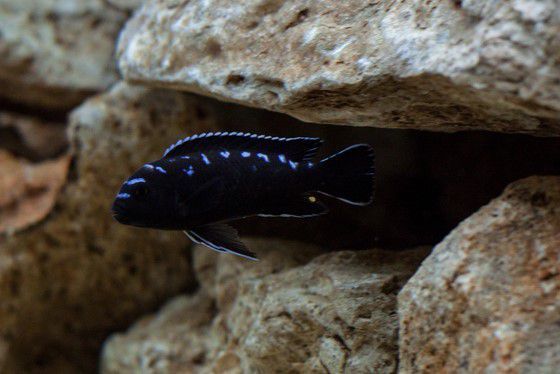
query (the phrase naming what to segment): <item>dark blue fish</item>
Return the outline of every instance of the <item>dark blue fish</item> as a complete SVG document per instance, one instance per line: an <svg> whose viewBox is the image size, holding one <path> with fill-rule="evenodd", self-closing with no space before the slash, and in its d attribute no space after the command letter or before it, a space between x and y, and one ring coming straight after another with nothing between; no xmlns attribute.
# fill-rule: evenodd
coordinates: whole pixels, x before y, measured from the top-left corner
<svg viewBox="0 0 560 374"><path fill-rule="evenodd" d="M124 183L112 206L114 217L123 224L166 230L182 230L194 241L221 252L231 253L255 260L255 255L240 241L236 230L224 222L231 220L255 215L267 217L310 217L324 214L329 210L317 197L316 192L333 197L354 205L366 205L371 203L373 191L374 158L372 148L366 144L354 145L318 162L312 161L323 141L318 138L302 137L284 138L237 132L214 132L195 135L179 141L167 149L161 159L144 165Z"/></svg>

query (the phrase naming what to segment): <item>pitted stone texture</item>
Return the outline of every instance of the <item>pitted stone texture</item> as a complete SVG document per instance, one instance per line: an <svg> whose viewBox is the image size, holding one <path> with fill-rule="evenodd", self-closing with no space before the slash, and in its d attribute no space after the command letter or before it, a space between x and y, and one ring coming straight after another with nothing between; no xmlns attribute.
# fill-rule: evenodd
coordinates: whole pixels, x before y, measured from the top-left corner
<svg viewBox="0 0 560 374"><path fill-rule="evenodd" d="M148 0L127 25L120 38L118 50L119 66L126 79L205 94L225 100L287 113L306 121L325 123L448 131L477 129L560 136L560 8L555 0L539 1L444 1L410 0L397 2L293 0L214 0L202 1Z"/></svg>
<svg viewBox="0 0 560 374"><path fill-rule="evenodd" d="M114 44L119 31L133 8L140 1L105 0L0 0L0 72L1 96L20 103L56 109L68 109L78 104L88 95L104 89L117 80L114 58Z"/></svg>
<svg viewBox="0 0 560 374"><path fill-rule="evenodd" d="M396 295L426 254L426 248L396 253L373 250L354 252L348 251L328 253L308 262L311 257L319 253L319 249L294 242L262 240L246 240L247 244L260 256L261 262L255 263L231 256L214 254L204 248L196 247L194 261L201 288L195 296L182 296L171 303L154 316L143 320L125 334L112 337L105 345L102 368L105 374L142 372L147 373L196 372L205 373L274 373L295 372L338 373L395 372L397 363L397 332ZM205 319L200 318L201 309L212 316Z"/></svg>
<svg viewBox="0 0 560 374"><path fill-rule="evenodd" d="M62 121L47 121L35 116L24 115L11 112L0 112L0 148L5 149L18 156L22 156L34 160L41 160L54 157L60 155L67 148L66 127Z"/></svg>
<svg viewBox="0 0 560 374"><path fill-rule="evenodd" d="M504 193L465 221L438 245L399 294L400 336L400 372L405 373L441 372L458 373L488 372L493 373L554 373L560 366L560 348L558 344L560 337L560 298L560 177L532 177L514 183L507 188Z"/></svg>
<svg viewBox="0 0 560 374"><path fill-rule="evenodd" d="M35 369L56 367L61 356L77 365L79 372L94 372L101 343L110 332L127 326L134 320L192 284L188 246L188 241L183 233L136 229L119 224L111 218L110 205L122 182L143 163L160 157L166 146L188 133L215 130L215 119L208 109L204 121L196 115L206 100L193 98L175 92L137 88L119 84L108 93L91 99L72 113L69 132L74 158L70 179L49 217L41 224L4 240L0 245L0 335L8 346L9 367L21 367L22 372L31 372Z"/></svg>
<svg viewBox="0 0 560 374"><path fill-rule="evenodd" d="M11 234L24 229L43 220L50 212L54 206L59 192L66 182L71 157L63 156L58 159L34 164L14 157L7 152L0 149L0 234Z"/></svg>

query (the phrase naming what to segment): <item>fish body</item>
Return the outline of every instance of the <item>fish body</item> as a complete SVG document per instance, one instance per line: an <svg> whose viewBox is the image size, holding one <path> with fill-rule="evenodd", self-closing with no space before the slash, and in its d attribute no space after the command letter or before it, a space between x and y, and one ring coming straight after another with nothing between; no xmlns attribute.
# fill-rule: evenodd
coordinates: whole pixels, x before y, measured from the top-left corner
<svg viewBox="0 0 560 374"><path fill-rule="evenodd" d="M161 159L145 164L124 183L116 198L112 208L115 218L123 224L167 230L183 230L193 240L218 251L232 253L252 259L256 258L237 237L237 232L224 222L250 216L310 217L325 214L329 209L316 197L316 192L332 196L352 204L365 205L371 203L373 190L373 152L370 146L365 144L355 145L319 162L312 160L323 140L309 137L285 138L235 132L219 132L195 135L179 141L167 149Z"/></svg>

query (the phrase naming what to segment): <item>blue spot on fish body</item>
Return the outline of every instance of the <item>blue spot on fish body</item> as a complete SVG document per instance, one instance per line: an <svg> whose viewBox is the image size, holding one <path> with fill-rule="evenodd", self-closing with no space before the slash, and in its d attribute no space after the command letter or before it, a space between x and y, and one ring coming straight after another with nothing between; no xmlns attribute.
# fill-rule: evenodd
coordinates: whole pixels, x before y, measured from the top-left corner
<svg viewBox="0 0 560 374"><path fill-rule="evenodd" d="M182 171L186 173L189 177L190 176L194 175L194 170L192 166L192 164L187 171L187 169L182 169Z"/></svg>
<svg viewBox="0 0 560 374"><path fill-rule="evenodd" d="M251 153L246 151L245 151L241 153L241 156L245 158L250 157L251 155Z"/></svg>
<svg viewBox="0 0 560 374"><path fill-rule="evenodd" d="M201 153L201 156L204 163L208 165L209 163L210 165L210 162L207 156L203 153Z"/></svg>
<svg viewBox="0 0 560 374"><path fill-rule="evenodd" d="M188 156L184 155L186 156L182 156L179 158L184 159L190 159L190 156Z"/></svg>
<svg viewBox="0 0 560 374"><path fill-rule="evenodd" d="M269 162L269 159L267 155L262 153L257 153L257 157L262 159L266 162Z"/></svg>
<svg viewBox="0 0 560 374"><path fill-rule="evenodd" d="M252 165L251 170L252 168L253 172L256 172L257 170L257 166L256 165Z"/></svg>
<svg viewBox="0 0 560 374"><path fill-rule="evenodd" d="M118 193L116 197L118 199L127 199L131 197L131 195L127 193Z"/></svg>
<svg viewBox="0 0 560 374"><path fill-rule="evenodd" d="M164 174L167 174L167 171L161 167L158 166L154 168L156 169L156 170Z"/></svg>
<svg viewBox="0 0 560 374"><path fill-rule="evenodd" d="M279 161L282 163L286 163L286 158L284 154L280 154L279 156L278 154Z"/></svg>
<svg viewBox="0 0 560 374"><path fill-rule="evenodd" d="M229 158L230 154L230 152L228 152L227 150L225 151L220 152L220 155L225 158Z"/></svg>
<svg viewBox="0 0 560 374"><path fill-rule="evenodd" d="M296 170L298 165L298 163L296 162L294 162L290 160L289 163L290 167L294 170Z"/></svg>

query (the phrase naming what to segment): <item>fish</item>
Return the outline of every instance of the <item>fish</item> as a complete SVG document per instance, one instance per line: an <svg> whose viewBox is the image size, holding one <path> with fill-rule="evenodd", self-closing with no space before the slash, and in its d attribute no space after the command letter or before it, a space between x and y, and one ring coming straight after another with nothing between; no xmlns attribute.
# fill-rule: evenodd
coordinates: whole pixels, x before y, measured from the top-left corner
<svg viewBox="0 0 560 374"><path fill-rule="evenodd" d="M242 132L209 132L189 136L168 147L160 159L143 165L126 180L118 192L112 205L113 217L121 224L154 229L183 231L192 241L206 246L218 252L234 254L255 261L258 257L241 241L236 230L230 225L229 221L255 216L266 217L293 217L302 218L319 216L328 213L328 207L319 197L325 195L353 205L364 206L372 203L374 187L374 150L369 144L355 144L320 160L314 160L323 140L317 137L282 137Z"/></svg>

